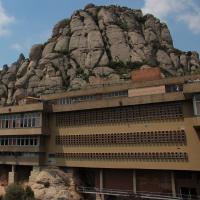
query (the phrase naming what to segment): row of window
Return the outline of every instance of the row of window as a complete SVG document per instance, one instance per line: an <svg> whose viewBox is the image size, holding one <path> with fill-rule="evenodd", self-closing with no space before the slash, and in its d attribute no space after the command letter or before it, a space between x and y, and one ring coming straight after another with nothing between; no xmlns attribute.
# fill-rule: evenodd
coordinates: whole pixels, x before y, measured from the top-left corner
<svg viewBox="0 0 200 200"><path fill-rule="evenodd" d="M103 99L117 97L128 96L128 91L126 90L124 91L117 91L103 94L91 95L87 95L75 97L65 98L61 98L56 101L56 104L72 104L85 101L89 101Z"/></svg>
<svg viewBox="0 0 200 200"><path fill-rule="evenodd" d="M147 160L152 161L150 160L172 161L186 161L188 160L188 156L187 153L183 152L139 152L135 153L137 152L132 153L128 152L130 153L56 153L56 157L59 158L63 158L69 160L128 160Z"/></svg>
<svg viewBox="0 0 200 200"><path fill-rule="evenodd" d="M34 136L15 136L17 137L11 136L13 137L0 137L0 146L39 146L40 144L40 137Z"/></svg>
<svg viewBox="0 0 200 200"><path fill-rule="evenodd" d="M128 90L125 90L121 91L116 91L103 94L86 95L82 96L61 98L57 100L56 99L56 104L72 104L85 101L89 101L103 99L117 97L128 97ZM177 84L170 84L172 85L167 85L165 86L166 90L166 92L174 92L183 91L183 85Z"/></svg>
<svg viewBox="0 0 200 200"><path fill-rule="evenodd" d="M164 120L179 119L183 117L183 109L181 103L171 102L170 103L166 103L152 104L142 105L128 106L111 108L91 110L74 111L65 113L57 113L56 116L56 125L61 127L66 126L84 125L89 124L115 123L137 121L135 122L154 120Z"/></svg>
<svg viewBox="0 0 200 200"><path fill-rule="evenodd" d="M166 92L170 93L171 92L178 92L183 91L183 85L179 84L169 84L171 85L166 85L165 88Z"/></svg>
<svg viewBox="0 0 200 200"><path fill-rule="evenodd" d="M56 136L56 144L59 145L107 145L118 144L116 145L125 144L175 144L179 144L181 145L186 144L186 135L184 131L156 131L154 132L144 132L122 133L100 134L94 134L68 135Z"/></svg>
<svg viewBox="0 0 200 200"><path fill-rule="evenodd" d="M41 125L41 113L26 113L24 114L14 114L0 115L0 128L17 128L34 127L40 127Z"/></svg>

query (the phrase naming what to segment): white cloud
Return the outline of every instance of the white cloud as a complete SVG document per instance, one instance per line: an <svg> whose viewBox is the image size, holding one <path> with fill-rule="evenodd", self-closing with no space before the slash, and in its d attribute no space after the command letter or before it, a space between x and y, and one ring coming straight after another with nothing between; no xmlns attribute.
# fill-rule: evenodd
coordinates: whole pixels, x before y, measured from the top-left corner
<svg viewBox="0 0 200 200"><path fill-rule="evenodd" d="M0 0L0 36L3 36L9 34L10 32L8 28L8 25L14 22L15 20L16 19L12 16L9 16L6 12L2 5L2 3Z"/></svg>
<svg viewBox="0 0 200 200"><path fill-rule="evenodd" d="M171 13L176 12L182 10L183 10L183 4L182 4L184 0L178 0L180 1L174 0L145 0L145 4L143 9L142 9L145 14L148 13L154 14L157 18L158 17L163 20Z"/></svg>
<svg viewBox="0 0 200 200"><path fill-rule="evenodd" d="M10 48L14 50L19 51L19 52L23 50L23 46L22 45L18 43L15 43L10 46Z"/></svg>
<svg viewBox="0 0 200 200"><path fill-rule="evenodd" d="M190 14L183 14L185 15L178 16L177 20L178 19L180 21L182 21L187 24L189 28L192 32L196 34L200 34L200 14L196 15Z"/></svg>
<svg viewBox="0 0 200 200"><path fill-rule="evenodd" d="M148 13L154 14L154 15L162 20L166 21L168 16L173 16L176 21L181 21L186 24L191 31L195 34L200 34L200 25L199 27L200 21L200 8L198 4L198 0L144 0L144 5L143 9L142 9L145 14Z"/></svg>

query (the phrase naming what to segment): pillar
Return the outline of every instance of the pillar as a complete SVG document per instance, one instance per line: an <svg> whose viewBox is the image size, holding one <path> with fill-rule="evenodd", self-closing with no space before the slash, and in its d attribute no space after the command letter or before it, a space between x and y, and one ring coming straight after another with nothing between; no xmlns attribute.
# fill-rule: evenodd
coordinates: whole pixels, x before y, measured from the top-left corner
<svg viewBox="0 0 200 200"><path fill-rule="evenodd" d="M102 168L99 172L99 181L100 189L99 187L100 191L103 189L103 170ZM104 200L104 195L98 194L96 196L96 200Z"/></svg>
<svg viewBox="0 0 200 200"><path fill-rule="evenodd" d="M133 192L135 195L137 191L136 188L136 170L133 170Z"/></svg>
<svg viewBox="0 0 200 200"><path fill-rule="evenodd" d="M11 184L16 182L16 179L17 175L15 169L15 165L12 165L12 171L8 173L8 184Z"/></svg>
<svg viewBox="0 0 200 200"><path fill-rule="evenodd" d="M103 170L100 170L100 190L104 189L103 188Z"/></svg>
<svg viewBox="0 0 200 200"><path fill-rule="evenodd" d="M171 180L172 192L172 196L175 197L176 197L176 193L175 182L174 173L175 172L171 171Z"/></svg>

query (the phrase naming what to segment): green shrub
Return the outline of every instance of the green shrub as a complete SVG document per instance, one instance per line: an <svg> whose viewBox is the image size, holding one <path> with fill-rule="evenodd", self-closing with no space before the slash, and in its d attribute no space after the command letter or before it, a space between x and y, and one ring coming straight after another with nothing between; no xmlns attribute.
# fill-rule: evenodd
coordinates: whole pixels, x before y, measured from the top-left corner
<svg viewBox="0 0 200 200"><path fill-rule="evenodd" d="M32 187L28 186L26 187L24 193L25 191L24 196L24 200L35 200L34 193L31 188Z"/></svg>
<svg viewBox="0 0 200 200"><path fill-rule="evenodd" d="M118 25L122 30L127 31L128 31L128 26L126 22L119 18L118 18L116 22L115 21L116 25Z"/></svg>
<svg viewBox="0 0 200 200"><path fill-rule="evenodd" d="M146 65L148 63L145 61L141 62L137 61L135 62L128 61L127 63L127 67L130 69L137 69L141 67L142 65Z"/></svg>
<svg viewBox="0 0 200 200"><path fill-rule="evenodd" d="M3 200L35 200L34 193L31 188L32 187L28 186L25 189L21 186L23 185L15 184L11 184L11 186L10 184L6 190L5 196L4 196Z"/></svg>
<svg viewBox="0 0 200 200"><path fill-rule="evenodd" d="M136 69L140 68L142 65L146 65L147 63L146 61L140 62L133 62L129 61L125 63L121 61L115 62L116 61L112 61L109 63L109 67L116 70L125 69L123 70L127 69L126 70L130 69L128 70Z"/></svg>
<svg viewBox="0 0 200 200"><path fill-rule="evenodd" d="M79 66L77 66L76 72L76 76L79 77L80 77L84 74L84 70Z"/></svg>
<svg viewBox="0 0 200 200"><path fill-rule="evenodd" d="M17 184L11 184L11 186L10 184L6 190L5 197L4 195L4 200L24 200L24 194L25 192L22 186Z"/></svg>
<svg viewBox="0 0 200 200"><path fill-rule="evenodd" d="M176 48L175 48L173 49L175 54L179 56L184 52Z"/></svg>
<svg viewBox="0 0 200 200"><path fill-rule="evenodd" d="M95 4L91 3L90 3L86 5L84 9L87 9L95 7Z"/></svg>
<svg viewBox="0 0 200 200"><path fill-rule="evenodd" d="M70 24L70 19L65 19L65 24L68 25Z"/></svg>

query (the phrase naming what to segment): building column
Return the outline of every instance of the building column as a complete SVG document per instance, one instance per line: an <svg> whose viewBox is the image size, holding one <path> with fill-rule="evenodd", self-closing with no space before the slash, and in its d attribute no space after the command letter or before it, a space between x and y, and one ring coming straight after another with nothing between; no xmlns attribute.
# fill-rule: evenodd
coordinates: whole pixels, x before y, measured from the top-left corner
<svg viewBox="0 0 200 200"><path fill-rule="evenodd" d="M100 188L99 186L100 192L102 190L104 186L103 185L103 170L102 168L99 172L99 184ZM97 194L96 196L96 200L104 200L104 195L99 194L101 195Z"/></svg>
<svg viewBox="0 0 200 200"><path fill-rule="evenodd" d="M15 165L12 165L12 171L8 173L8 184L10 184L15 183L17 175L15 169Z"/></svg>
<svg viewBox="0 0 200 200"><path fill-rule="evenodd" d="M137 191L136 188L136 170L133 170L133 192L135 195Z"/></svg>
<svg viewBox="0 0 200 200"><path fill-rule="evenodd" d="M100 173L100 190L102 190L104 186L103 185L103 170L101 168Z"/></svg>
<svg viewBox="0 0 200 200"><path fill-rule="evenodd" d="M172 196L175 197L176 197L176 193L175 182L174 173L175 172L171 171L171 180L172 192Z"/></svg>

